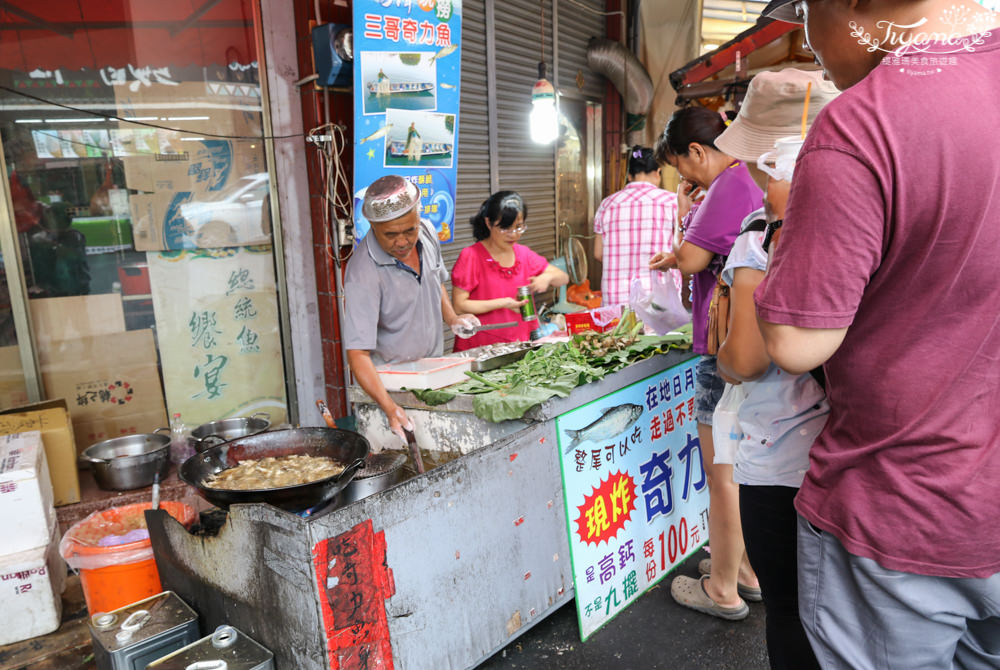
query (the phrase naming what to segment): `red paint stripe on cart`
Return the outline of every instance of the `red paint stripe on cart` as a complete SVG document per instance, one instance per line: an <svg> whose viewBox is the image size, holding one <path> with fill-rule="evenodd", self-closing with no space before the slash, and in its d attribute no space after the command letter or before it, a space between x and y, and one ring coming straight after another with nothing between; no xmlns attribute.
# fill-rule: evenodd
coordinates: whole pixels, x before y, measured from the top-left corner
<svg viewBox="0 0 1000 670"><path fill-rule="evenodd" d="M330 670L393 670L392 653L385 602L395 591L392 570L386 565L386 546L384 532L374 533L371 520L366 520L345 533L319 542L313 547L313 557L328 653Z"/></svg>
<svg viewBox="0 0 1000 670"><path fill-rule="evenodd" d="M512 462L518 457L518 455L515 451L515 453L513 453L509 456L509 460Z"/></svg>

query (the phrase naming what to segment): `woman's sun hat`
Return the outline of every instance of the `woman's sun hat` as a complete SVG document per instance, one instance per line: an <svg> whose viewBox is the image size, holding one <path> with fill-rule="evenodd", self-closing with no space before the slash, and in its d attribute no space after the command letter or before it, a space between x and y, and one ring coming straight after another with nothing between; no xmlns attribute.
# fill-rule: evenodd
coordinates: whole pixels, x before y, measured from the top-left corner
<svg viewBox="0 0 1000 670"><path fill-rule="evenodd" d="M809 90L809 102L806 125L810 125L824 106L840 93L832 82L824 80L821 71L809 71L791 68L781 70L760 72L751 80L747 93L737 116L730 125L714 142L720 151L733 157L754 164L761 155L772 150L778 139L801 133L804 104Z"/></svg>

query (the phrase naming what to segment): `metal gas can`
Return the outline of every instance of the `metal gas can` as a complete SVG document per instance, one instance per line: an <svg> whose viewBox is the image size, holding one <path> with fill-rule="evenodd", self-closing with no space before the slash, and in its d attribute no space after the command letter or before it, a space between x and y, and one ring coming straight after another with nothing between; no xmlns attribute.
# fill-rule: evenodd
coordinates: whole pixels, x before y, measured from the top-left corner
<svg viewBox="0 0 1000 670"><path fill-rule="evenodd" d="M147 665L145 670L274 670L273 653L231 626L224 625L218 627L213 634L176 651Z"/></svg>
<svg viewBox="0 0 1000 670"><path fill-rule="evenodd" d="M88 620L98 670L144 670L148 663L197 640L199 636L198 615L173 592L167 591L107 613L96 613Z"/></svg>

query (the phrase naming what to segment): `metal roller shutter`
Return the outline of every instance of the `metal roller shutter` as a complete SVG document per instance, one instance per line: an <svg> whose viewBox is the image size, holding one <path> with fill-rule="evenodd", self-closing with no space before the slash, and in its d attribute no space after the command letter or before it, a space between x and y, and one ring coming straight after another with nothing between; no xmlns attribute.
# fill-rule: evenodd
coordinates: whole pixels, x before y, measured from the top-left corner
<svg viewBox="0 0 1000 670"><path fill-rule="evenodd" d="M506 0L496 3L495 29L497 49L496 86L498 161L500 188L518 191L524 199L529 211L528 228L521 242L551 260L555 255L555 173L554 146L534 144L530 139L529 118L531 89L538 76L537 67L540 58L550 65L548 76L552 81L552 0ZM541 20L543 3L545 23L544 55L542 53Z"/></svg>
<svg viewBox="0 0 1000 670"><path fill-rule="evenodd" d="M490 163L487 94L487 73L485 7L485 0L464 0L462 7L462 50L458 164L455 228L453 242L442 246L443 257L449 269L453 266L461 250L474 242L469 220L478 210L480 203L490 195L489 170Z"/></svg>
<svg viewBox="0 0 1000 670"><path fill-rule="evenodd" d="M487 99L487 45L485 11L486 0L465 0L462 5L462 51L459 129L458 169L456 191L456 209L453 242L442 245L442 256L449 271L454 265L460 252L475 241L469 220L478 210L481 203L490 193L490 172L489 129ZM445 327L444 352L452 351L454 337L449 328ZM450 280L445 287L451 295Z"/></svg>
<svg viewBox="0 0 1000 670"><path fill-rule="evenodd" d="M592 71L587 67L586 50L589 40L593 37L605 37L604 0L558 0L557 28L558 32L559 88L562 95L570 97L581 97L598 101L603 97L605 80L603 76ZM578 87L577 76L579 72L582 76L583 88Z"/></svg>

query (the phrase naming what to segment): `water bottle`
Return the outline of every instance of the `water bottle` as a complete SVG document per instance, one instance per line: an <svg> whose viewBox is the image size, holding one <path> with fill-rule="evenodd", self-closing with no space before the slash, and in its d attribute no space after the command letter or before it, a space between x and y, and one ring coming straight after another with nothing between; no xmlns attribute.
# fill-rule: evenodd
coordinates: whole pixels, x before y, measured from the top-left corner
<svg viewBox="0 0 1000 670"><path fill-rule="evenodd" d="M194 454L194 450L189 441L186 427L181 418L181 414L178 412L173 414L170 423L171 436L170 451L170 460L178 466Z"/></svg>

